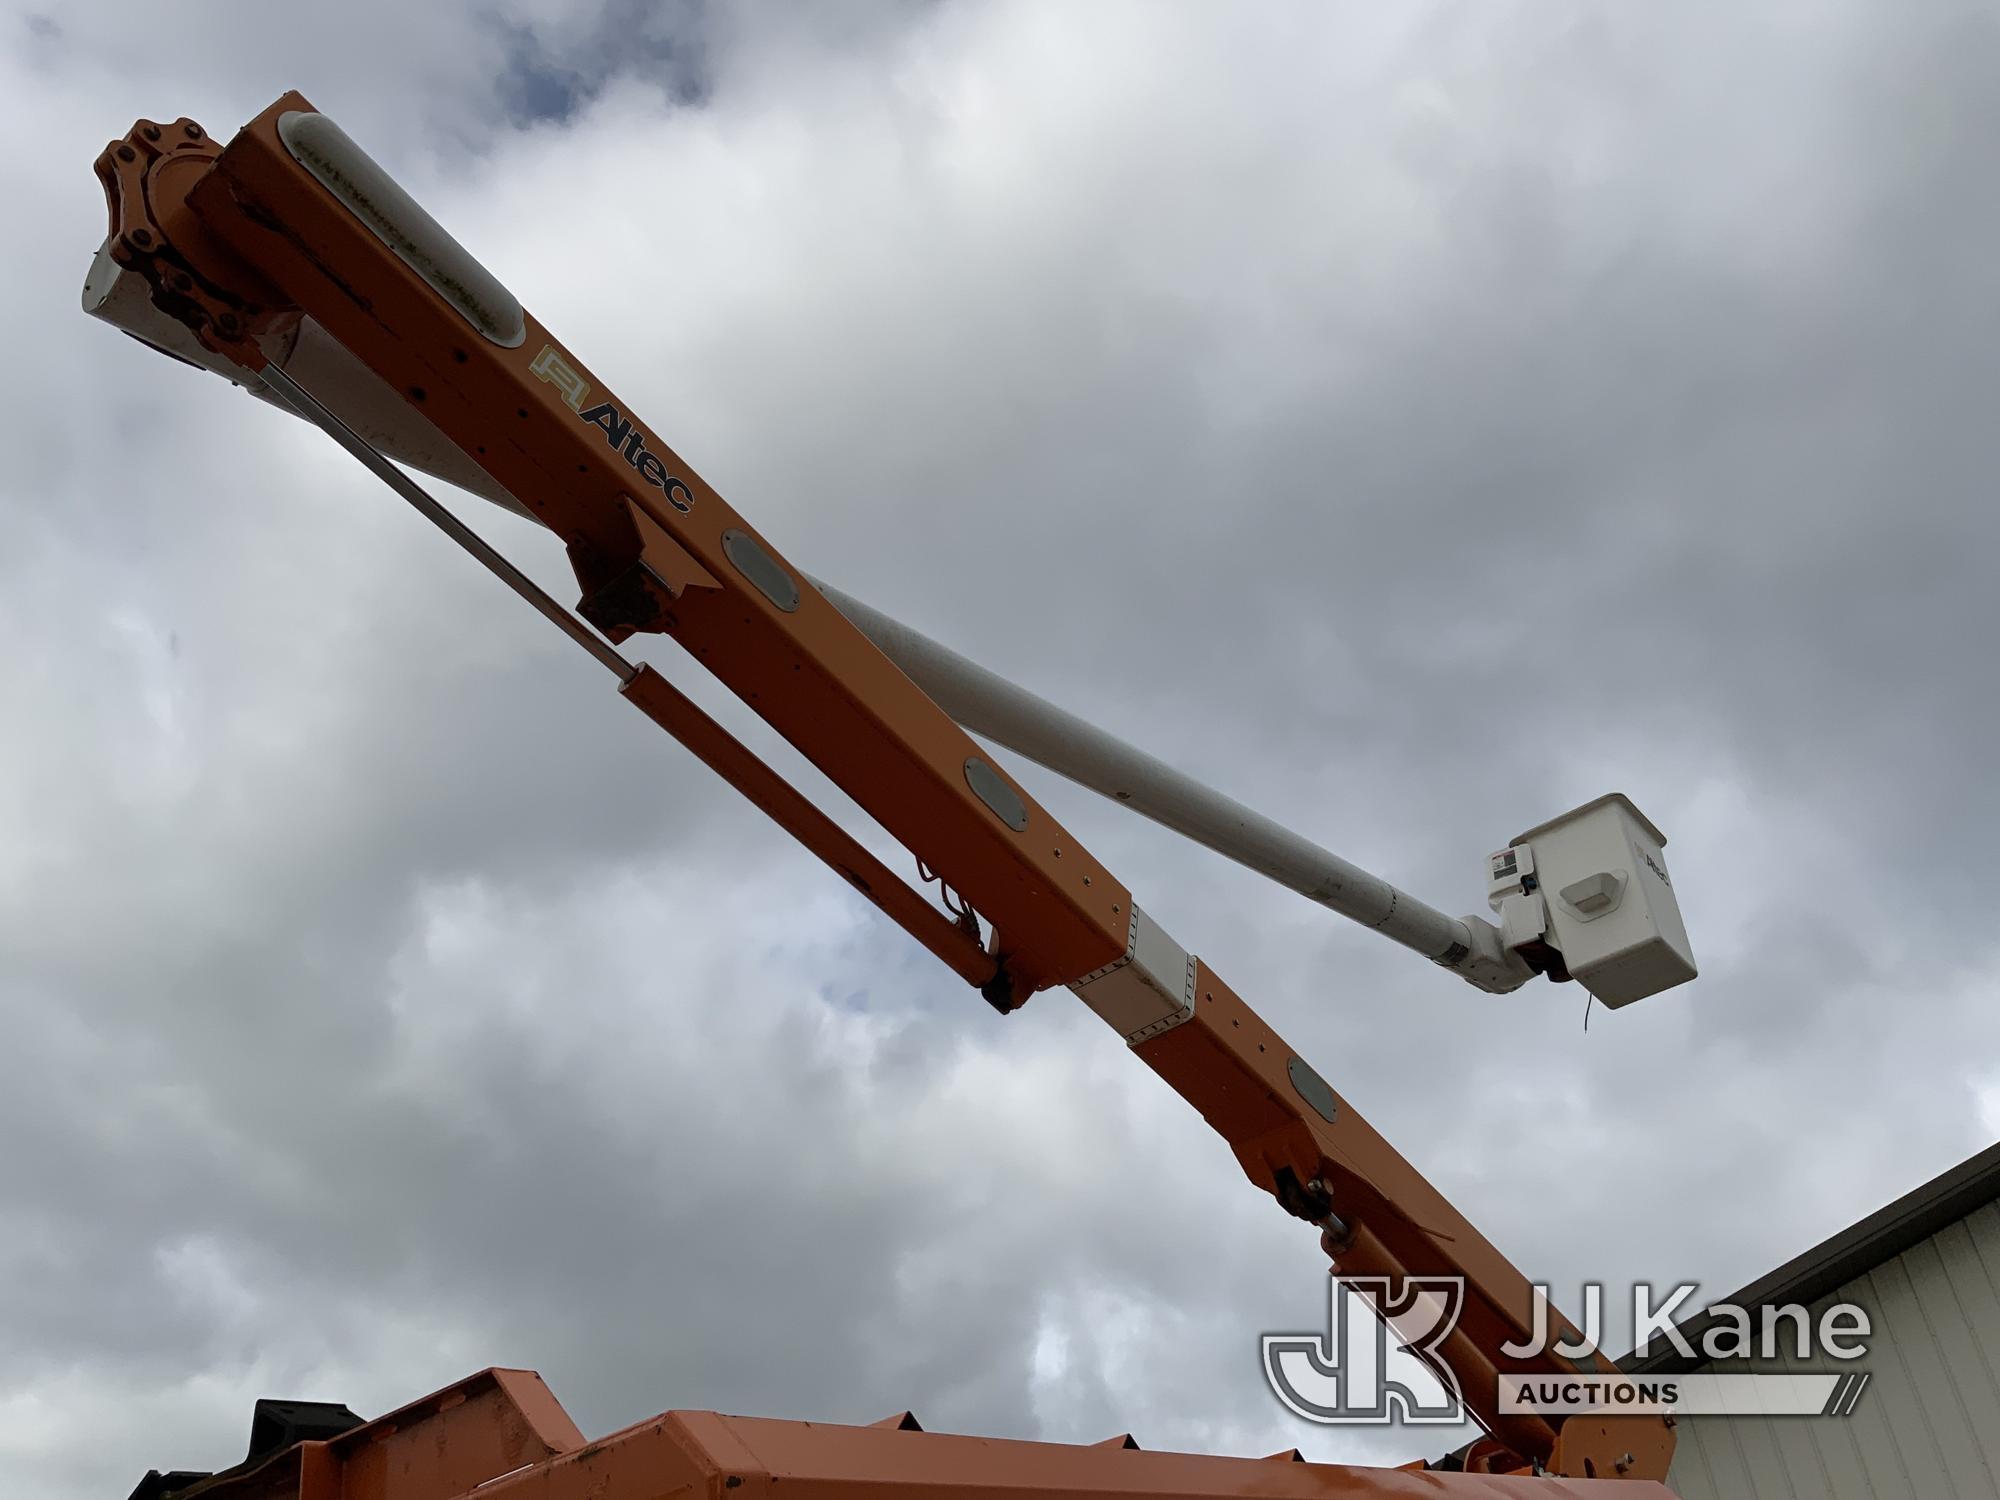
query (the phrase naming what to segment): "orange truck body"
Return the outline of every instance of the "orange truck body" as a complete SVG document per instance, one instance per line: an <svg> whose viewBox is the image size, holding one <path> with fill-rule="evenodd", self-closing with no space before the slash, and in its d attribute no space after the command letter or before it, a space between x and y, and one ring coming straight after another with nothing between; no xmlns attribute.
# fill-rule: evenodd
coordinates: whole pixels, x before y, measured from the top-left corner
<svg viewBox="0 0 2000 1500"><path fill-rule="evenodd" d="M1394 1500L1672 1500L1660 1483L1312 1464L1293 1451L1258 1460L1142 1450L1126 1435L1093 1445L1070 1445L930 1433L907 1411L866 1426L740 1417L705 1411L671 1411L588 1442L536 1374L493 1368L330 1439L300 1442L169 1490L173 1476L149 1475L138 1491L195 1500L531 1500L1022 1500Z"/></svg>

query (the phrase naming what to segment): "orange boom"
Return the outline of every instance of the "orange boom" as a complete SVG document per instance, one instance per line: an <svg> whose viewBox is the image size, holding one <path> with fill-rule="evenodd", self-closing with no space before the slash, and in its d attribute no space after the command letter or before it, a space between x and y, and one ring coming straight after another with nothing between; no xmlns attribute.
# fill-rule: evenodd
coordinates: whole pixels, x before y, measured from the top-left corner
<svg viewBox="0 0 2000 1500"><path fill-rule="evenodd" d="M1220 1134L1251 1181L1315 1230L1338 1275L1393 1288L1412 1276L1462 1278L1466 1300L1456 1326L1436 1351L1488 1434L1478 1467L1565 1476L1565 1484L1096 1450L674 1413L586 1447L533 1377L495 1372L339 1437L303 1441L250 1469L192 1483L187 1493L426 1499L472 1489L497 1497L642 1496L784 1486L804 1499L901 1489L912 1494L1336 1495L1597 1493L1593 1480L1663 1480L1673 1437L1661 1416L1546 1416L1502 1410L1501 1377L1601 1375L1611 1368L1559 1317L1581 1355L1505 1353L1537 1324L1530 1283L1211 968L1149 917L1130 891L741 515L326 117L288 93L221 148L194 122L140 123L98 159L112 225L85 292L89 308L166 352L217 371L322 426L616 675L622 692L1005 1013L1045 988L1069 987ZM940 912L653 670L616 649L637 634L662 634L684 648L856 801L959 899ZM562 542L581 588L576 614L549 599L383 455L388 454L537 520Z"/></svg>

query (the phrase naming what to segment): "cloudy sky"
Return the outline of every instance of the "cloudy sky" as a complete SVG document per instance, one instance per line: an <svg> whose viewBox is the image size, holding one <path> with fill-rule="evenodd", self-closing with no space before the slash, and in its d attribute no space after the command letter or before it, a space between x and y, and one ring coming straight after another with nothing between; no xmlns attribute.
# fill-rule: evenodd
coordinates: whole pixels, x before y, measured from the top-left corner
<svg viewBox="0 0 2000 1500"><path fill-rule="evenodd" d="M315 433L80 316L77 290L105 223L91 158L141 114L231 130L291 86L334 115L794 560L1456 912L1480 908L1484 851L1552 813L1615 787L1665 827L1703 978L1584 1030L1574 987L1486 997L1387 943L1037 772L1022 777L1533 1276L1742 1284L2000 1134L2000 945L1992 935L1997 267L2000 28L1983 7L1926 4L1324 6L402 3L251 7L0 7L5 389L0 435L0 1491L59 1498L123 1494L145 1469L232 1462L259 1394L340 1399L371 1415L491 1363L537 1367L590 1433L676 1406L863 1421L910 1405L933 1428L1334 1459L1434 1453L1436 1436L1327 1434L1287 1419L1258 1379L1256 1335L1324 1317L1323 1258L1184 1106L1062 991L1004 1021L622 703L601 674ZM459 497L495 542L565 592L561 553L537 528ZM791 772L791 754L659 641L644 651Z"/></svg>

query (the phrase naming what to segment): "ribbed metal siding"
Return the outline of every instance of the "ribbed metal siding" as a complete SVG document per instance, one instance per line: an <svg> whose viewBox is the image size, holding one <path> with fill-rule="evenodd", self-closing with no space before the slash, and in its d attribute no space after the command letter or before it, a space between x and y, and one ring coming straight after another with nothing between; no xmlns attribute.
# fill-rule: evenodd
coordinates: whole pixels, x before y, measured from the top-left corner
<svg viewBox="0 0 2000 1500"><path fill-rule="evenodd" d="M1867 1355L1854 1365L1873 1376L1856 1412L1849 1418L1683 1417L1669 1484L1685 1500L1955 1500L2000 1500L2000 1208L1988 1203L1814 1304L1813 1315L1837 1302L1866 1308L1872 1325ZM1825 1369L1828 1364L1785 1359L1723 1362L1708 1367L1719 1371Z"/></svg>

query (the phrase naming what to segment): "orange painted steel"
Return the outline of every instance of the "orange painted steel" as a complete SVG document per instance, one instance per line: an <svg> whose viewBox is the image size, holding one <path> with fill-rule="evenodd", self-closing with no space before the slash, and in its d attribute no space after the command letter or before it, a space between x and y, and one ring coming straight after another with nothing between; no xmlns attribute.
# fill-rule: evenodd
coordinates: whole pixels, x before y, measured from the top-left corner
<svg viewBox="0 0 2000 1500"><path fill-rule="evenodd" d="M312 105L288 93L218 151L194 123L141 124L100 158L118 263L148 277L156 305L186 322L202 342L254 371L266 363L258 338L281 337L307 317L322 327L562 539L584 593L583 612L617 641L644 629L674 638L993 924L992 958L971 959L969 936L895 881L896 896L839 830L646 668L627 695L845 874L861 869L871 897L969 980L999 965L987 996L1006 1010L1039 988L1076 981L1125 954L1132 895L784 559L530 314L518 348L490 340L288 151L278 120ZM1518 1461L1568 1474L1662 1479L1673 1447L1669 1425L1655 1416L1566 1421L1500 1410L1497 1375L1608 1372L1601 1355L1507 1357L1500 1347L1534 1328L1535 1294L1528 1281L1338 1095L1306 1093L1297 1055L1203 963L1193 1017L1134 1049L1224 1137L1250 1179L1299 1217L1346 1231L1322 1242L1341 1276L1439 1274L1465 1279L1465 1312L1443 1349L1470 1408ZM996 560L992 586L1009 587L1007 564ZM1405 1491L1323 1488L1313 1493L1401 1493Z"/></svg>
<svg viewBox="0 0 2000 1500"><path fill-rule="evenodd" d="M437 1500L462 1495L500 1475L528 1469L585 1447L584 1437L536 1372L491 1368L329 1440L300 1442L269 1456L210 1476L174 1494L213 1500Z"/></svg>
<svg viewBox="0 0 2000 1500"><path fill-rule="evenodd" d="M1286 1175L1296 1184L1320 1183L1352 1234L1348 1244L1326 1246L1339 1274L1352 1277L1456 1276L1465 1279L1466 1299L1456 1325L1439 1350L1483 1426L1522 1455L1550 1462L1560 1438L1544 1416L1504 1413L1497 1406L1500 1374L1574 1373L1552 1353L1517 1360L1504 1354L1502 1344L1523 1341L1535 1315L1533 1289L1517 1269L1334 1089L1331 1121L1302 1101L1289 1071L1298 1054L1204 963L1197 959L1193 1019L1135 1047L1134 1052L1194 1106L1231 1147L1250 1181L1276 1195ZM1631 1453L1627 1469L1663 1477L1672 1451L1672 1431L1657 1417L1620 1417L1599 1437L1580 1424L1571 1440L1568 1472L1609 1474ZM1550 1330L1582 1345L1579 1331L1552 1307Z"/></svg>
<svg viewBox="0 0 2000 1500"><path fill-rule="evenodd" d="M254 267L249 283L277 288L287 307L241 314L245 340L265 320L307 314L477 462L563 540L587 591L611 591L639 565L645 541L626 506L629 497L718 587L685 589L649 626L674 637L930 867L948 872L951 883L996 929L1018 996L1089 973L1123 953L1131 895L1016 783L1008 783L1029 814L1027 831L1009 829L966 783L966 762L985 753L650 429L633 427L687 495L685 513L653 493L634 494L634 469L553 385L529 372L536 358L556 360L627 421L632 409L530 315L523 345L506 349L480 336L451 305L293 158L277 134L280 115L313 107L290 93L250 122L185 193L185 203L222 254L209 260L208 279L228 286L234 265ZM725 549L729 532L745 537L792 578L800 597L787 611L747 580Z"/></svg>
<svg viewBox="0 0 2000 1500"><path fill-rule="evenodd" d="M995 961L969 932L921 897L858 842L648 664L642 664L620 688L625 697L795 837L969 983L980 987L994 975Z"/></svg>
<svg viewBox="0 0 2000 1500"><path fill-rule="evenodd" d="M1574 1500L1672 1500L1661 1484L1316 1464L1300 1461L1294 1449L1262 1460L1148 1451L1125 1439L1083 1446L929 1433L907 1416L865 1426L749 1418L704 1411L672 1411L587 1443L531 1372L494 1370L326 1442L305 1442L248 1469L222 1472L176 1493L175 1500L455 1500L476 1493L480 1500L759 1500L1019 1500L1024 1494L1054 1500Z"/></svg>

